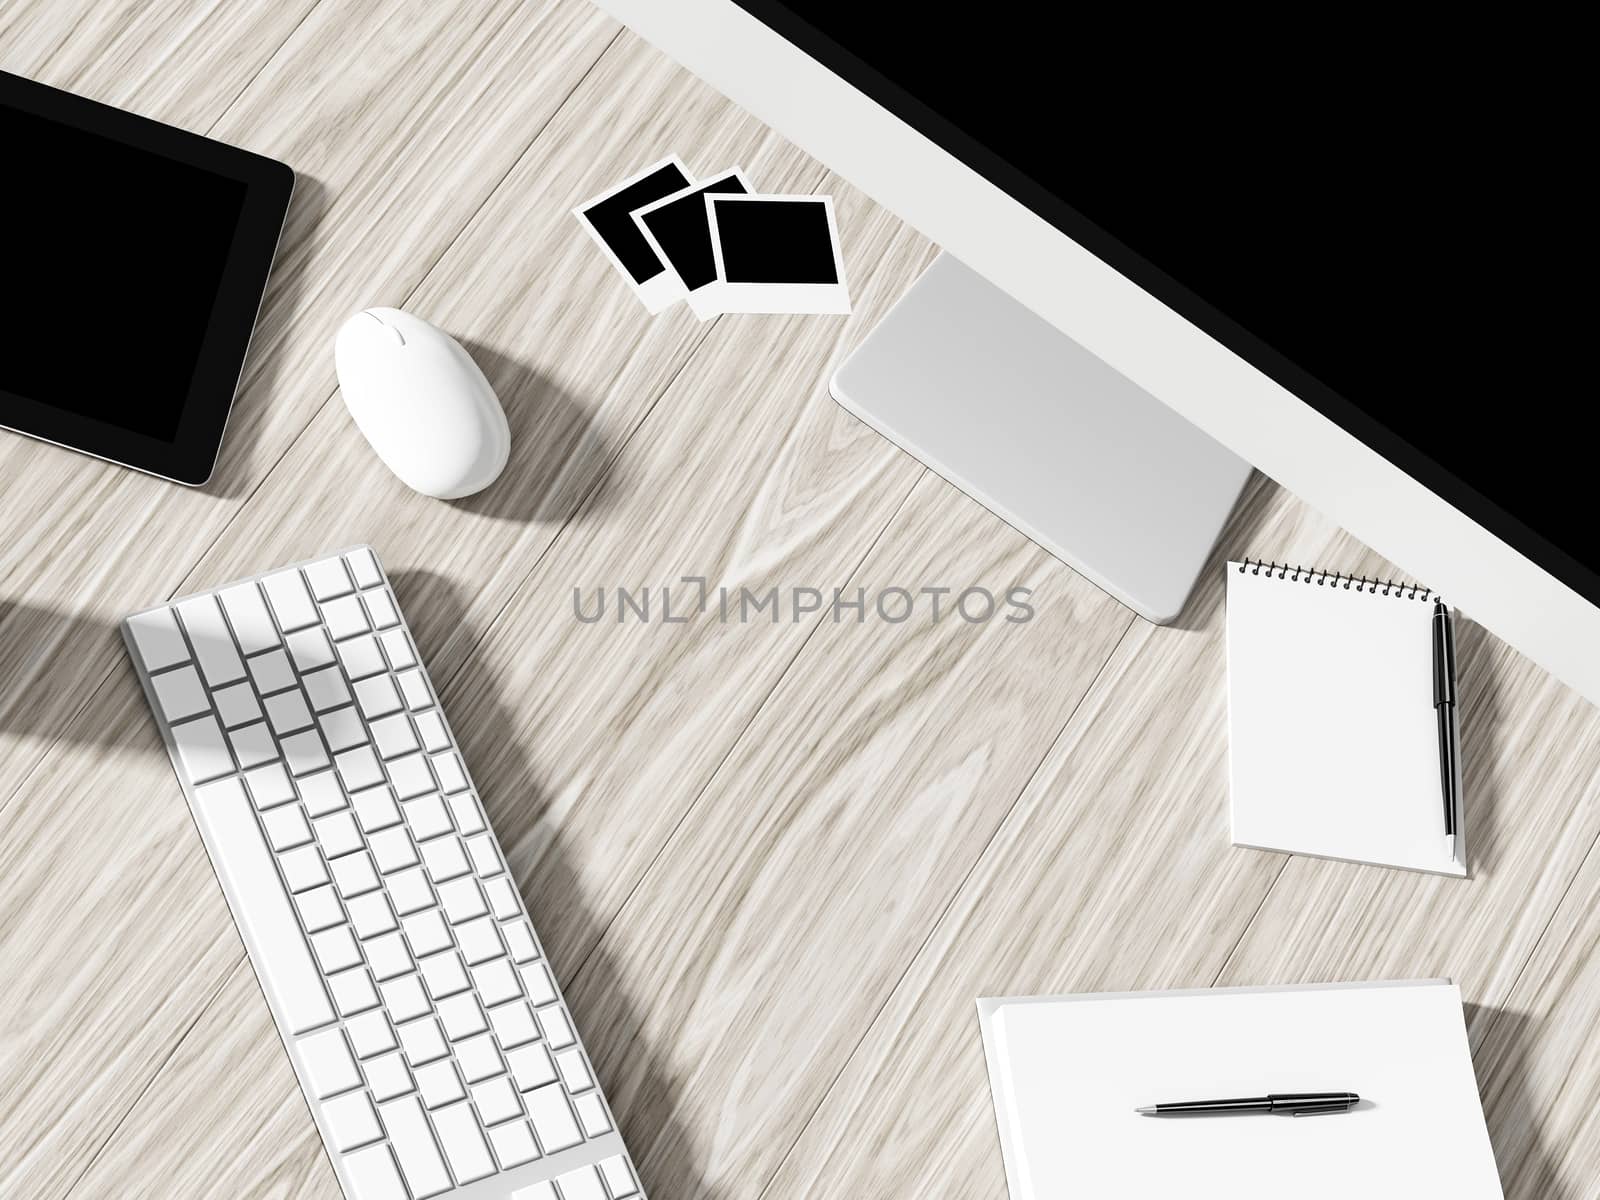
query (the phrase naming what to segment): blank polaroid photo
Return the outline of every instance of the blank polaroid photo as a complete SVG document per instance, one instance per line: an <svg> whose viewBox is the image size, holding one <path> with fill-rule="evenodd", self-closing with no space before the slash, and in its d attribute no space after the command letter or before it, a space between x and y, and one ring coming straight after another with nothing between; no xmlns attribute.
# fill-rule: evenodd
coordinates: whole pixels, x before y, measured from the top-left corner
<svg viewBox="0 0 1600 1200"><path fill-rule="evenodd" d="M664 197L679 193L693 183L680 158L674 155L650 165L604 193L573 209L573 213L621 274L650 313L657 313L685 295L680 282L640 231L631 216L634 211Z"/></svg>
<svg viewBox="0 0 1600 1200"><path fill-rule="evenodd" d="M783 313L848 314L851 309L831 196L803 195L706 195L706 203L716 274L713 299L722 311L730 313Z"/></svg>
<svg viewBox="0 0 1600 1200"><path fill-rule="evenodd" d="M635 210L633 218L652 250L667 263L678 280L690 308L701 321L721 312L712 299L717 283L717 272L704 195L708 193L748 193L750 189L741 168L734 167L698 184Z"/></svg>

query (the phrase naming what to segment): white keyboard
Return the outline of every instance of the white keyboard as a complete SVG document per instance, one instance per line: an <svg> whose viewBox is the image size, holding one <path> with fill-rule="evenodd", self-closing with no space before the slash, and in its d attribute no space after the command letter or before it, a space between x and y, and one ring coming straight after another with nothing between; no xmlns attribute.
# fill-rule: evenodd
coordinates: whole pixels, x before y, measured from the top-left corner
<svg viewBox="0 0 1600 1200"><path fill-rule="evenodd" d="M341 1186L349 1200L619 1200L643 1196L632 1166L404 621L374 552L364 546L129 616L122 629L181 783Z"/></svg>

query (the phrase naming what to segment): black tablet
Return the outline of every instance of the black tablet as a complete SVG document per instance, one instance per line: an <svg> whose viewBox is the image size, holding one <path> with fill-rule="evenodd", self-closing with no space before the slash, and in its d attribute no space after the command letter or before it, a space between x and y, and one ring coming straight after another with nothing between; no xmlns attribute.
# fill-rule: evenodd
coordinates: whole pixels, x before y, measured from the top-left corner
<svg viewBox="0 0 1600 1200"><path fill-rule="evenodd" d="M293 187L293 172L282 163L0 71L0 211L4 217L0 280L0 426L187 484L203 484L214 466Z"/></svg>

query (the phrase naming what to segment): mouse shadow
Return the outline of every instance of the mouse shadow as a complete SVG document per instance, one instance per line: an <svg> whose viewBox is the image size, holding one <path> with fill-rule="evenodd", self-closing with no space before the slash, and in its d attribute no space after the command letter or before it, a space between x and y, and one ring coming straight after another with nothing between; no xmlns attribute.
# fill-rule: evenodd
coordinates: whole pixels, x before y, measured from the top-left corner
<svg viewBox="0 0 1600 1200"><path fill-rule="evenodd" d="M1251 552L1253 544L1268 520L1278 486L1259 471L1253 469L1231 513L1206 560L1196 583L1176 619L1164 627L1189 632L1201 631L1213 627L1223 595L1222 567L1229 561L1242 558Z"/></svg>
<svg viewBox="0 0 1600 1200"><path fill-rule="evenodd" d="M565 522L583 507L591 511L608 503L616 482L613 462L621 441L610 437L594 406L539 370L485 343L460 337L461 344L486 375L505 411L511 435L511 452L501 476L483 491L450 503L477 514L515 522Z"/></svg>
<svg viewBox="0 0 1600 1200"><path fill-rule="evenodd" d="M636 984L621 972L598 944L584 959L582 946L542 943L563 993L569 992L574 976L582 973L586 992L595 988L607 997L607 1025L613 1038L624 1038L630 1071L642 1080L624 1108L613 1108L613 1115L629 1148L649 1148L652 1171L634 1157L645 1194L708 1197L716 1193L700 1176L694 1138L679 1119L682 1082L665 1059L638 1031L646 1026ZM474 681L470 720L451 724L466 762L496 760L496 776L506 782L479 796L492 829L527 831L548 813L552 799L533 782L533 770L520 746L512 713L517 698L495 694L491 681L478 676ZM411 613L413 629L425 628L419 648L426 662L427 642L460 628L471 634L463 591L436 573L415 569L394 571L390 578L403 610ZM533 868L519 873L512 854L505 856L537 931L540 920L537 905L529 901L536 876L539 894L561 896L576 916L566 927L575 931L603 931L612 915L594 913L583 904L584 882L563 856L559 834L543 848ZM609 1100L617 1095L602 1064L608 1056L593 1053L608 1042L608 1034L589 1025L580 1010L572 1015L590 1053L592 1066ZM434 680L440 695L451 690L446 680Z"/></svg>
<svg viewBox="0 0 1600 1200"><path fill-rule="evenodd" d="M1507 722L1510 716L1500 678L1494 669L1496 640L1481 625L1456 613L1454 623L1456 639L1460 730L1462 822L1469 873L1475 877L1491 877L1504 852L1504 843L1510 830L1505 819L1509 808L1516 756L1504 753Z"/></svg>
<svg viewBox="0 0 1600 1200"><path fill-rule="evenodd" d="M279 350L298 317L308 275L313 267L316 236L329 204L329 188L314 177L297 173L294 191L253 330L250 347L241 375L212 478L198 490L220 498L235 499L246 495L258 481L255 473L261 457L261 438L269 407L277 402L276 387L285 358ZM307 423L314 416L321 403L306 412Z"/></svg>
<svg viewBox="0 0 1600 1200"><path fill-rule="evenodd" d="M1539 1109L1525 1084L1532 1068L1531 1053L1540 1022L1525 1013L1467 1002L1464 1006L1469 1031L1483 1030L1480 1040L1474 1040L1473 1059L1485 1120L1506 1200L1581 1200L1570 1181L1561 1178L1558 1164L1543 1140Z"/></svg>

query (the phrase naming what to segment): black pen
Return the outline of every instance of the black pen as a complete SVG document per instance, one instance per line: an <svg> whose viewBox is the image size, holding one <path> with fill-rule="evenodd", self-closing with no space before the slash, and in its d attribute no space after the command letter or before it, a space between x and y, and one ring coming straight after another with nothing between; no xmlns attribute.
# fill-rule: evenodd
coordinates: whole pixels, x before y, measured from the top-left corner
<svg viewBox="0 0 1600 1200"><path fill-rule="evenodd" d="M1447 854L1452 862L1456 859L1458 751L1456 713L1456 679L1453 625L1448 607L1441 601L1436 601L1432 619L1434 703L1437 718L1445 835Z"/></svg>
<svg viewBox="0 0 1600 1200"><path fill-rule="evenodd" d="M1166 1116L1193 1115L1220 1115L1254 1113L1285 1113L1296 1116L1347 1111L1359 1102L1360 1096L1349 1092L1309 1093L1275 1094L1258 1097L1176 1102L1139 1107L1134 1110L1141 1115Z"/></svg>

